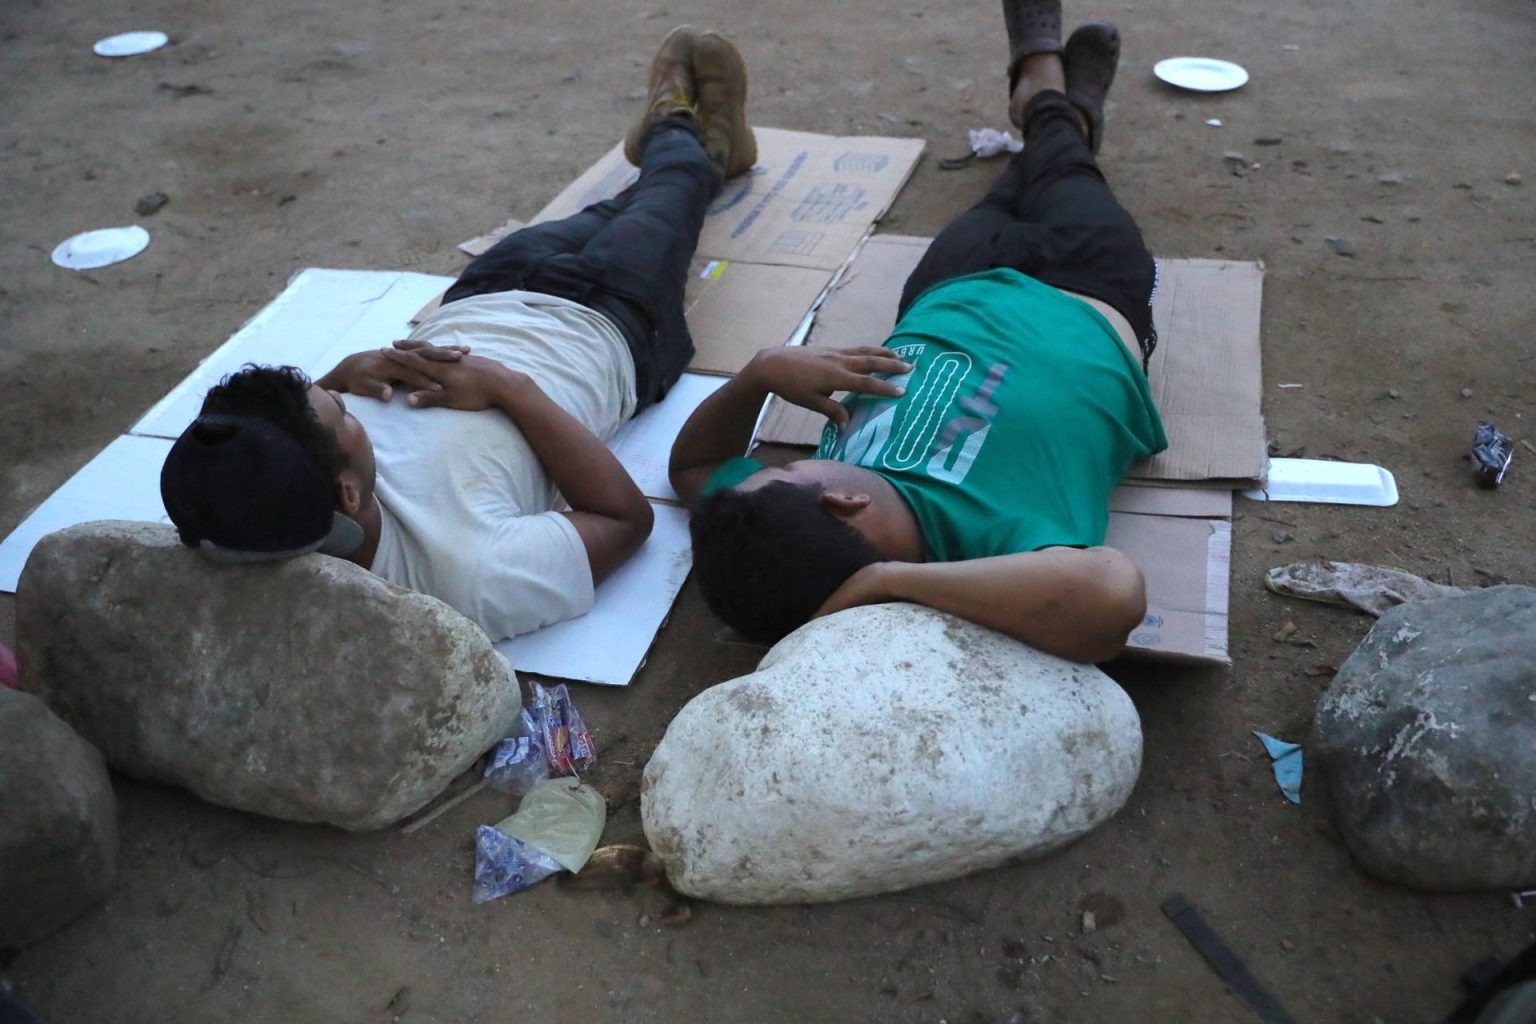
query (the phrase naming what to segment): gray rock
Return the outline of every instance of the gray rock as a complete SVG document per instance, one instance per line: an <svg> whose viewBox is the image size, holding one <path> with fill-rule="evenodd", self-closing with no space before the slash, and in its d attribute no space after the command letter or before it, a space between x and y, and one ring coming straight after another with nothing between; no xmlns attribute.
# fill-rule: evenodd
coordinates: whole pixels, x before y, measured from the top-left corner
<svg viewBox="0 0 1536 1024"><path fill-rule="evenodd" d="M221 565L201 558L178 542L171 528L154 524L98 521L44 537L27 562L18 589L18 636L23 688L35 692L102 751L112 766L130 775L177 784L215 803L291 820L326 822L357 831L384 827L421 808L512 726L521 705L515 679L479 628L437 599L395 587L350 563L320 555L261 565Z"/></svg>
<svg viewBox="0 0 1536 1024"><path fill-rule="evenodd" d="M854 609L809 623L773 647L753 674L710 688L690 701L672 722L643 774L642 815L646 835L678 890L700 898L748 904L824 901L890 891L950 878L1060 846L1108 819L1128 798L1140 770L1140 719L1125 692L1099 670L1037 652L998 633L917 605L891 604Z"/></svg>
<svg viewBox="0 0 1536 1024"><path fill-rule="evenodd" d="M1416 888L1445 891L1516 887L1536 883L1536 587L1501 586L1454 596L1412 601L1386 612L1339 671L1315 711L1313 747L1307 753L1321 767L1343 841L1370 873Z"/></svg>
<svg viewBox="0 0 1536 1024"><path fill-rule="evenodd" d="M0 809L0 934L0 949L22 948L79 916L106 895L115 877L118 840L115 798L102 756L47 708L41 699L0 687Z"/></svg>

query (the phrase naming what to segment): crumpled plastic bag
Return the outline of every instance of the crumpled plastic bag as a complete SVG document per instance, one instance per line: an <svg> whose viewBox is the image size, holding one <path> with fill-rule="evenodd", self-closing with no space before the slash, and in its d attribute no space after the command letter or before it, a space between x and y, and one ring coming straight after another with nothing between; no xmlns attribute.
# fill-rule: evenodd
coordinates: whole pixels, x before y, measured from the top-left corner
<svg viewBox="0 0 1536 1024"><path fill-rule="evenodd" d="M538 783L525 795L515 813L493 826L482 826L477 830L473 901L478 904L525 889L562 870L580 872L596 847L606 822L606 802L595 788L568 778L553 778Z"/></svg>
<svg viewBox="0 0 1536 1024"><path fill-rule="evenodd" d="M985 159L1008 153L1017 153L1023 150L1023 142L1009 132L986 128L969 130L970 149L977 157Z"/></svg>

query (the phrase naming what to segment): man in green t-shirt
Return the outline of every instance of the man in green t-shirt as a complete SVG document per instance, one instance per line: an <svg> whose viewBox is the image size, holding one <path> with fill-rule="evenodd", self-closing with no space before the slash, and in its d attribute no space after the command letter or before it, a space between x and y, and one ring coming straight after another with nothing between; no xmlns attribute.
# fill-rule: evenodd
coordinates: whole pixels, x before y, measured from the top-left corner
<svg viewBox="0 0 1536 1024"><path fill-rule="evenodd" d="M1107 22L1084 24L1061 46L1060 0L1003 0L1010 44L1010 114L1026 144L985 198L939 234L905 285L897 324L883 348L765 350L694 412L671 450L671 477L678 494L691 504L695 569L710 607L740 633L772 641L817 615L884 601L914 601L1002 631L1043 651L1090 663L1115 657L1145 613L1145 586L1136 564L1104 544L1108 495L1132 464L1167 447L1144 371L1156 342L1149 309L1157 269L1131 216L1114 199L1093 159L1103 132L1103 102L1118 63L1119 35ZM815 458L772 469L740 456L768 394L826 414L829 421Z"/></svg>

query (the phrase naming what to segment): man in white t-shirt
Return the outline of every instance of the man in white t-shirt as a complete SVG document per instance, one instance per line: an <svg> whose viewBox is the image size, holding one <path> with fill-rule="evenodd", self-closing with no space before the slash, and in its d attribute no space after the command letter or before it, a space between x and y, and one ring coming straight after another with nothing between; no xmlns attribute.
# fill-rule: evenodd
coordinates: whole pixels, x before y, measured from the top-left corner
<svg viewBox="0 0 1536 1024"><path fill-rule="evenodd" d="M757 149L745 116L746 71L740 55L726 38L682 27L667 36L652 65L648 106L625 140L625 153L641 170L635 185L569 218L521 229L475 260L409 338L383 350L355 354L313 383L296 368L247 366L208 392L199 417L176 442L161 472L162 497L184 543L224 561L262 561L318 551L350 559L386 579L441 598L500 640L584 613L592 606L594 586L639 549L653 525L650 504L603 442L637 410L663 397L694 353L682 312L683 285L708 205L724 179L751 168Z"/></svg>

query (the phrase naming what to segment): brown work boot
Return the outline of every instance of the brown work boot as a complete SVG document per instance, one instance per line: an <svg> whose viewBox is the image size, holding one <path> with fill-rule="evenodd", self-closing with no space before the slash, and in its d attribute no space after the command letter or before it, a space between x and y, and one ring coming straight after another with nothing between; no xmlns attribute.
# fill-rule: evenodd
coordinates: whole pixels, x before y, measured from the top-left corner
<svg viewBox="0 0 1536 1024"><path fill-rule="evenodd" d="M747 72L742 55L732 43L716 32L703 32L695 40L693 68L701 144L727 179L746 172L756 164L757 150L755 137L746 119Z"/></svg>
<svg viewBox="0 0 1536 1024"><path fill-rule="evenodd" d="M651 65L649 80L649 93L646 107L626 136L624 143L624 154L630 163L639 167L643 153L643 145L652 126L664 117L675 114L698 118L695 106L696 91L693 72L696 38L695 30L685 25L673 29L663 41Z"/></svg>

